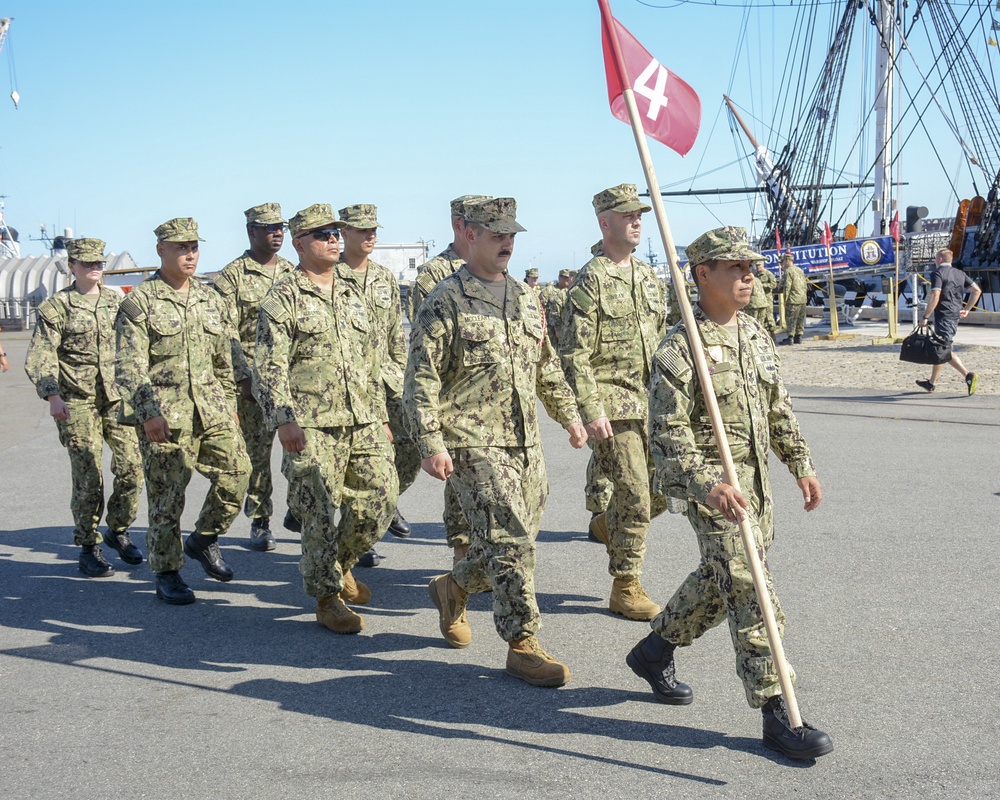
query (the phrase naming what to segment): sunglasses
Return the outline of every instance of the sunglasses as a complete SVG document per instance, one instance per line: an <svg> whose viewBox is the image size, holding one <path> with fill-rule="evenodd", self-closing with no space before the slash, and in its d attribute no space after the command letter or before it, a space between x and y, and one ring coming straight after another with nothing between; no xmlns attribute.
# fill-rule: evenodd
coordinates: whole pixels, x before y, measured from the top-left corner
<svg viewBox="0 0 1000 800"><path fill-rule="evenodd" d="M285 230L286 225L282 223L275 223L273 224L254 224L253 227L259 230L271 233L276 233Z"/></svg>
<svg viewBox="0 0 1000 800"><path fill-rule="evenodd" d="M76 260L71 260L71 263L82 266L84 266L89 269L105 269L107 265L105 261L89 262L80 261Z"/></svg>
<svg viewBox="0 0 1000 800"><path fill-rule="evenodd" d="M334 228L332 229L324 229L311 231L301 236L309 235L315 240L328 242L332 240L339 240L341 235L339 229Z"/></svg>

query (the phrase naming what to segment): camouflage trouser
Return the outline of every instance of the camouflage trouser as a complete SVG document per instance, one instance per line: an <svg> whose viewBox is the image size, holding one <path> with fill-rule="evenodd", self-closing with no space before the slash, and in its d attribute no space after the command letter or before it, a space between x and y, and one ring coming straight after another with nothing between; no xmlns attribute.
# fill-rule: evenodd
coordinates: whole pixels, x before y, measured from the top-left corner
<svg viewBox="0 0 1000 800"><path fill-rule="evenodd" d="M244 512L250 519L269 518L273 515L272 495L273 489L271 462L271 457L275 432L268 429L259 406L254 400L248 400L239 395L238 400L238 411L241 429L252 468L249 480L246 499L244 505Z"/></svg>
<svg viewBox="0 0 1000 800"><path fill-rule="evenodd" d="M147 535L150 568L155 573L180 570L184 563L180 520L185 504L186 489L195 470L210 480L210 487L195 525L196 531L208 536L224 534L239 514L249 477L250 463L236 419L205 429L196 414L192 430L171 430L171 441L165 444L153 443L146 436L142 425L137 426L147 489L149 524Z"/></svg>
<svg viewBox="0 0 1000 800"><path fill-rule="evenodd" d="M595 454L592 452L586 468L585 489L585 501L587 510L593 514L606 513L614 488L612 481L601 472Z"/></svg>
<svg viewBox="0 0 1000 800"><path fill-rule="evenodd" d="M746 311L763 325L767 331L772 332L776 330L776 324L773 313L773 308L765 307L758 307L752 308L748 307Z"/></svg>
<svg viewBox="0 0 1000 800"><path fill-rule="evenodd" d="M663 513L667 505L663 495L650 491L654 471L648 445L647 426L644 420L612 420L613 437L602 440L591 440L596 463L602 474L612 480L613 490L606 514L610 544L609 549L609 573L616 578L640 577L645 548L645 539L651 519Z"/></svg>
<svg viewBox="0 0 1000 800"><path fill-rule="evenodd" d="M450 478L463 511L471 526L471 545L467 556L454 567L453 575L457 583L470 593L493 590L495 627L503 640L510 641L535 634L541 625L534 589L535 544L548 491L544 460L540 444L529 448L484 447L480 448L456 448L451 454L455 470Z"/></svg>
<svg viewBox="0 0 1000 800"><path fill-rule="evenodd" d="M805 332L806 304L797 304L795 305L786 305L785 313L786 317L786 331L789 336L801 335Z"/></svg>
<svg viewBox="0 0 1000 800"><path fill-rule="evenodd" d="M403 494L414 482L421 469L421 458L418 446L411 437L405 411L402 400L402 395L394 393L386 386L386 406L389 423L393 436L394 463L398 478L399 490L399 495Z"/></svg>
<svg viewBox="0 0 1000 800"><path fill-rule="evenodd" d="M391 445L381 422L357 426L329 428L305 428L306 448L300 453L283 453L282 472L289 482L288 505L302 525L300 570L303 576L305 592L310 596L322 597L339 593L343 587L343 573L353 567L359 559L386 531L396 505L398 490ZM338 507L341 515L339 523L334 523Z"/></svg>
<svg viewBox="0 0 1000 800"><path fill-rule="evenodd" d="M85 403L69 403L70 420L56 420L61 444L66 447L70 458L72 479L71 511L74 519L74 545L91 546L103 540L97 528L105 507L102 462L103 442L107 442L112 454L111 471L114 477L112 492L107 503L107 526L117 533L128 528L135 521L143 485L141 459L134 428L118 424L119 401L100 405Z"/></svg>
<svg viewBox="0 0 1000 800"><path fill-rule="evenodd" d="M450 477L445 483L443 520L446 536L447 545L451 548L461 545L469 545L471 541L471 530L470 525L463 511L456 492L455 486Z"/></svg>
<svg viewBox="0 0 1000 800"><path fill-rule="evenodd" d="M759 605L738 527L727 522L721 514L703 505L690 502L688 508L688 517L697 535L701 558L698 568L687 577L661 612L651 623L652 629L667 641L679 646L686 646L728 617L736 658L736 672L743 683L749 704L756 709L762 707L768 698L781 692ZM778 628L783 634L785 618L775 593L765 554L773 541L773 517L771 509L760 510L759 491L744 494L751 500L751 513L758 523L753 528L757 549ZM794 681L794 672L789 664L789 671Z"/></svg>

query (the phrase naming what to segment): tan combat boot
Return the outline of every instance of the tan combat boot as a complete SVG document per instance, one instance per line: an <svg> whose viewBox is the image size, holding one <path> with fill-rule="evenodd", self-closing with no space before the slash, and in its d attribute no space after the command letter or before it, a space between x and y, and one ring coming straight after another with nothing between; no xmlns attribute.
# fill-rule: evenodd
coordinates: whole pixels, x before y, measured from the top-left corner
<svg viewBox="0 0 1000 800"><path fill-rule="evenodd" d="M428 588L430 596L439 613L439 627L446 641L454 648L463 648L468 646L472 639L471 629L466 614L466 604L469 596L454 579L450 572L431 579Z"/></svg>
<svg viewBox="0 0 1000 800"><path fill-rule="evenodd" d="M371 592L368 586L362 582L355 579L350 570L343 574L343 588L340 594L341 599L346 602L363 605L368 603L371 598Z"/></svg>
<svg viewBox="0 0 1000 800"><path fill-rule="evenodd" d="M316 615L317 622L335 633L346 634L355 634L364 629L364 622L362 617L347 607L339 595L327 595L318 599Z"/></svg>
<svg viewBox="0 0 1000 800"><path fill-rule="evenodd" d="M453 549L453 569L461 561L465 558L468 553L470 545L466 544L458 544Z"/></svg>
<svg viewBox="0 0 1000 800"><path fill-rule="evenodd" d="M547 687L555 687L565 685L570 679L570 672L567 666L555 660L544 651L535 636L528 636L509 643L506 667L507 673L534 686Z"/></svg>
<svg viewBox="0 0 1000 800"><path fill-rule="evenodd" d="M607 525L606 512L602 512L593 516L590 522L589 527L591 538L603 544L606 548L610 548L610 542L609 533Z"/></svg>
<svg viewBox="0 0 1000 800"><path fill-rule="evenodd" d="M614 579L609 605L610 611L623 616L629 619L647 621L652 619L661 611L660 607L651 600L642 586L638 578L632 577Z"/></svg>

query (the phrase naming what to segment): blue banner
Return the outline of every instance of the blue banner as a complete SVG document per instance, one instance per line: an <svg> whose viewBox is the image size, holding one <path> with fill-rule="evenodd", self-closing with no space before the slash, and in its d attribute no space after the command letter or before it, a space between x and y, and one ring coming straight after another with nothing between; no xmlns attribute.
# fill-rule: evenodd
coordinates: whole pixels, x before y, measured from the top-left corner
<svg viewBox="0 0 1000 800"><path fill-rule="evenodd" d="M877 270L894 266L895 260L895 242L891 235L832 242L831 251L834 273L861 270ZM829 273L830 269L826 247L822 243L790 248L795 258L795 262L806 274ZM774 250L766 250L761 253L766 257L765 267L774 273L778 274L778 252Z"/></svg>

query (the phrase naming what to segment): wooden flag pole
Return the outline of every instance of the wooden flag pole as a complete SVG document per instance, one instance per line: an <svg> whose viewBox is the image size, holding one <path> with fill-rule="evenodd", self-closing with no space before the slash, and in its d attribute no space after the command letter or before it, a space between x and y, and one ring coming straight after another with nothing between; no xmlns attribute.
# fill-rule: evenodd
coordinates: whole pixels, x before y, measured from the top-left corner
<svg viewBox="0 0 1000 800"><path fill-rule="evenodd" d="M632 88L610 11L608 0L598 0L604 26L609 38L632 130L646 179L647 186L669 265L670 273L699 379L723 466L726 482L741 492L737 474L726 435L697 326L680 269L675 245L669 225ZM767 588L749 517L745 513L739 527L775 665L792 728L800 728L802 723L781 640Z"/></svg>

